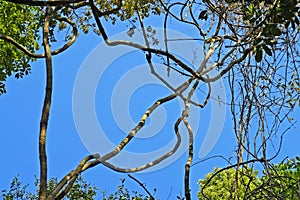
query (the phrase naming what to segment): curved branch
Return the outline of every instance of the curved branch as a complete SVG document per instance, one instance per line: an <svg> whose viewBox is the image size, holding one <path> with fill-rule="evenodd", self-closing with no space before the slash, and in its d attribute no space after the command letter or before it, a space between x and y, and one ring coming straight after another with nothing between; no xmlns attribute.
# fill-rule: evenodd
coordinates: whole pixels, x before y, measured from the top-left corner
<svg viewBox="0 0 300 200"><path fill-rule="evenodd" d="M177 141L173 149L156 159L144 165L138 167L132 168L124 168L118 167L108 162L104 161L102 161L103 159L102 158L98 159L102 164L106 166L115 171L125 173L129 173L138 172L149 168L154 166L158 164L167 158L173 155L178 149L181 143L181 138L178 127L182 120L182 118L181 117L177 119L177 120L174 127L175 133L177 137Z"/></svg>
<svg viewBox="0 0 300 200"><path fill-rule="evenodd" d="M58 21L63 21L67 23L71 26L72 26L73 30L72 29L73 35L73 36L70 40L70 41L60 48L56 50L55 49L52 53L52 55L56 55L66 50L72 45L73 45L77 38L78 32L78 30L76 24L69 19L67 18L57 18Z"/></svg>
<svg viewBox="0 0 300 200"><path fill-rule="evenodd" d="M189 67L185 64L179 59L175 56L174 55L167 52L166 51L157 49L149 48L146 46L138 44L133 42L121 40L111 41L109 39L99 18L100 18L99 13L100 12L96 6L94 4L92 0L90 0L90 5L99 30L103 38L107 45L112 46L123 45L132 47L148 52L158 54L165 56L166 56L171 59L177 64L185 70L192 74L195 77L201 80L205 80L204 79L203 77L199 75L199 73L194 71L193 69Z"/></svg>
<svg viewBox="0 0 300 200"><path fill-rule="evenodd" d="M67 194L74 182L73 180L77 180L76 179L80 173L84 165L90 160L99 158L99 156L98 154L94 154L86 157L80 162L75 170L73 170L69 173L57 184L55 188L50 195L49 194L48 200L57 199L57 200L62 199L65 194ZM63 191L58 195L57 194L63 189L65 185L67 185Z"/></svg>
<svg viewBox="0 0 300 200"><path fill-rule="evenodd" d="M207 79L205 77L204 82L214 82L218 80L231 69L234 65L239 63L243 61L254 48L252 45L251 47L250 47L244 51L243 55L239 58L235 60L228 64L228 66L218 74L215 76L211 78Z"/></svg>
<svg viewBox="0 0 300 200"><path fill-rule="evenodd" d="M2 39L9 42L19 49L20 50L22 51L27 55L34 58L45 58L45 54L35 54L29 51L26 47L21 44L20 44L12 38L12 37L0 34L0 39Z"/></svg>
<svg viewBox="0 0 300 200"><path fill-rule="evenodd" d="M177 96L176 94L172 94L155 102L145 113L142 117L139 123L122 141L114 150L100 158L100 155L97 154L91 155L83 159L75 170L73 170L64 177L59 183L51 194L48 199L51 200L68 184L68 185L72 185L72 181L81 173L88 169L93 167L96 166L101 163L114 170L117 171L115 166L112 165L105 161L111 158L120 152L130 141L135 135L144 125L146 120L153 111L158 107L164 103L169 101L173 99ZM161 162L160 158L153 162L157 163ZM149 167L154 166L151 163ZM97 159L93 161L89 161L93 159ZM62 191L62 193L68 192L66 191ZM164 155L164 157L169 157L165 155ZM179 135L179 140L181 139Z"/></svg>
<svg viewBox="0 0 300 200"><path fill-rule="evenodd" d="M51 55L57 55L62 52L66 50L72 45L73 45L76 40L78 34L78 30L76 24L69 19L65 18L57 18L57 20L66 22L67 23L72 26L73 30L73 36L70 41L60 48L51 52ZM0 34L0 39L2 39L9 42L15 46L17 48L22 51L27 55L30 57L35 58L46 58L46 55L44 54L37 54L33 53L26 48L26 47L19 43L15 40L12 37Z"/></svg>
<svg viewBox="0 0 300 200"><path fill-rule="evenodd" d="M178 95L174 94L173 94L161 99L160 99L157 101L145 112L137 126L133 128L130 132L119 144L114 150L109 153L108 153L101 158L96 161L91 162L86 164L82 170L83 171L84 171L89 168L93 167L99 164L104 161L108 160L118 154L130 141L144 125L146 120L155 109L164 103L169 101L173 99Z"/></svg>

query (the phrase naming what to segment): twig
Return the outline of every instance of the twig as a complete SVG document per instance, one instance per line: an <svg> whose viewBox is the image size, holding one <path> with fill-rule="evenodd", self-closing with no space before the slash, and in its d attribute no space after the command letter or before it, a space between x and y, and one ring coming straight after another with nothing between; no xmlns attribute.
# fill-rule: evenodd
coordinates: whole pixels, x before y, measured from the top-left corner
<svg viewBox="0 0 300 200"><path fill-rule="evenodd" d="M141 183L139 180L132 176L133 175L128 174L128 177L132 179L138 183L146 192L149 196L150 198L150 200L154 200L155 199L145 186L145 184Z"/></svg>

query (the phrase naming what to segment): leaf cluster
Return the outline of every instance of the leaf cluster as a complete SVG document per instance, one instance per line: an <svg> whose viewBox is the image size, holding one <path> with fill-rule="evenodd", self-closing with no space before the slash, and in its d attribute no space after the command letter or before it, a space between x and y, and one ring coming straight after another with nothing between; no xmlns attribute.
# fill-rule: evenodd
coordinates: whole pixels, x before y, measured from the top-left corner
<svg viewBox="0 0 300 200"><path fill-rule="evenodd" d="M19 176L15 176L10 184L10 186L9 190L3 190L2 193L3 200L39 200L38 195L39 181L37 178L35 182L36 189L36 193L28 191L28 186L30 185L24 185L21 180ZM88 200L93 200L95 197L98 189L87 182L80 176L79 176L77 180L75 182L70 191L66 196L64 199L75 200L83 199ZM57 178L52 178L48 181L47 186L47 192L49 195L58 183Z"/></svg>
<svg viewBox="0 0 300 200"><path fill-rule="evenodd" d="M231 168L223 171L219 173L217 173L220 170L219 168L215 168L213 172L208 173L204 179L199 180L200 189L205 186L203 193L200 191L198 193L198 199L210 199L214 200L221 199L227 200L232 199L234 193L238 195L243 200L246 194L245 191L249 190L253 190L255 188L259 181L257 177L257 171L252 170L250 167L245 167L241 169L240 168L237 185L237 189L234 188L237 174L235 169ZM211 178L216 172L215 178ZM249 199L254 199L253 197Z"/></svg>
<svg viewBox="0 0 300 200"><path fill-rule="evenodd" d="M102 12L108 11L113 9L117 7L121 8L116 12L110 15L106 16L105 15L106 20L110 20L114 25L119 18L122 22L123 21L133 18L135 15L136 11L140 12L140 13L143 18L148 17L152 14L155 15L160 15L162 11L161 10L159 1L155 0L135 0L137 1L131 0L126 1L114 0L111 0L107 1L96 1L97 4Z"/></svg>
<svg viewBox="0 0 300 200"><path fill-rule="evenodd" d="M255 29L262 26L262 31L261 36L256 39L254 43L255 47L255 59L258 63L262 60L264 51L268 56L272 56L272 46L278 42L277 37L278 37L292 30L298 31L299 23L299 11L300 7L299 0L288 0L290 1L283 0L279 0L275 5L274 1L262 1L252 0L242 4L243 20L248 23L247 26L251 26Z"/></svg>
<svg viewBox="0 0 300 200"><path fill-rule="evenodd" d="M198 195L198 199L221 199L228 200L237 195L241 199L298 199L300 193L299 189L300 181L300 158L297 157L275 165L270 165L270 167L263 171L263 176L259 178L258 175L258 171L254 170L247 166L241 168L237 173L236 169L232 168L219 172L220 168L215 168L213 172L208 173L205 178L199 180L200 188ZM238 180L238 183L235 189L236 180Z"/></svg>
<svg viewBox="0 0 300 200"><path fill-rule="evenodd" d="M11 3L0 0L0 34L12 37L20 44L26 47L30 51L34 52L40 48L38 42L40 38L40 26L41 22L40 15L40 8L21 5ZM17 78L21 78L25 75L29 74L31 70L30 63L36 59L31 58L11 44L3 40L0 40L0 94L6 92L5 81L9 76L13 75Z"/></svg>
<svg viewBox="0 0 300 200"><path fill-rule="evenodd" d="M28 192L28 184L26 185L21 181L19 175L14 177L12 181L8 190L2 190L2 200L38 200L38 196L39 180L36 178L35 185L37 189L36 192ZM82 178L80 175L72 187L70 191L64 199L67 200L80 200L78 199L91 200L96 199L98 188L92 185ZM130 200L132 199L137 200L148 200L152 199L147 195L141 194L136 191L131 191L125 187L125 179L121 179L121 183L115 192L108 195L106 191L102 191L102 200ZM51 178L47 184L47 193L50 194L55 188L58 183L57 178Z"/></svg>

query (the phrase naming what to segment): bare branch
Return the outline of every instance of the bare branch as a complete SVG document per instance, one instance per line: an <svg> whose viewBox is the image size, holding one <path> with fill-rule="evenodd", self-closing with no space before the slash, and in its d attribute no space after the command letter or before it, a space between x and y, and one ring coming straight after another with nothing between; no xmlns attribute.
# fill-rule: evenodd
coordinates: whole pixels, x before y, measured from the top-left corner
<svg viewBox="0 0 300 200"><path fill-rule="evenodd" d="M145 184L141 183L139 180L132 176L133 175L128 174L128 176L140 185L146 192L150 197L150 200L154 200L155 199L145 186Z"/></svg>

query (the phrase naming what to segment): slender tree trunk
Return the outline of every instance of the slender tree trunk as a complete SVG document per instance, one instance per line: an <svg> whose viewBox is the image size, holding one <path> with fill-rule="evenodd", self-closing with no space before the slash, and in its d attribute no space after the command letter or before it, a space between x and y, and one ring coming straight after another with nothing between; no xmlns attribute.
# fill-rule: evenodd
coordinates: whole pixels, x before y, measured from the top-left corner
<svg viewBox="0 0 300 200"><path fill-rule="evenodd" d="M49 29L50 13L51 9L50 6L47 6L45 16L43 30L43 42L44 50L46 58L45 57L46 65L46 88L44 101L41 119L40 123L39 146L40 169L40 178L39 199L42 200L46 200L47 198L47 165L46 142L46 136L48 123L49 119L49 115L51 103L52 91L52 58L51 51L48 39L49 39Z"/></svg>

